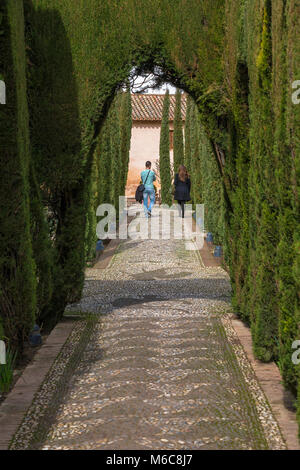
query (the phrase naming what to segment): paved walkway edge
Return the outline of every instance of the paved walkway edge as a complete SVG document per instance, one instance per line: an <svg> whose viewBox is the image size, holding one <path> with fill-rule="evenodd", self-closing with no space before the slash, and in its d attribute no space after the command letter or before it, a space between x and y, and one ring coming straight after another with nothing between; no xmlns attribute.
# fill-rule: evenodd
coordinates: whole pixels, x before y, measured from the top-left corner
<svg viewBox="0 0 300 470"><path fill-rule="evenodd" d="M105 269L109 267L117 249L118 249L123 240L122 239L116 238L117 239L112 239L105 248L103 253L100 258L90 269ZM127 223L129 226L130 222L135 218L132 216L127 216Z"/></svg>
<svg viewBox="0 0 300 470"><path fill-rule="evenodd" d="M62 389L62 385L67 379L66 374L74 365L74 359L79 360L81 351L86 345L86 340L82 341L83 336L90 336L92 320L87 320L70 322L61 322L56 326L36 355L32 363L28 365L10 393L0 408L0 450L17 449L27 449L34 435L38 432L42 421L46 418L47 410L52 414L53 410L51 406L43 406L46 404L57 403ZM22 427L23 423L30 421L30 435L24 434ZM88 330L89 335L83 335ZM43 389L44 383L47 393Z"/></svg>
<svg viewBox="0 0 300 470"><path fill-rule="evenodd" d="M0 450L7 449L10 441L20 425L27 410L30 406L35 395L46 376L61 348L64 344L69 336L75 324L73 323L60 323L55 327L45 342L36 354L32 362L25 369L6 399L0 407Z"/></svg>
<svg viewBox="0 0 300 470"><path fill-rule="evenodd" d="M99 260L89 269L106 269L110 264L115 252L119 246L121 241L118 239L112 239L114 240L110 240L109 244L108 244Z"/></svg>
<svg viewBox="0 0 300 470"><path fill-rule="evenodd" d="M253 353L251 331L243 322L236 317L230 320L231 325L235 332L241 344L245 354L252 367L262 389L280 428L281 433L286 443L288 450L300 450L300 444L298 438L298 426L296 418L296 413L288 409L285 405L285 403L291 404L295 399L290 392L286 390L282 384L282 378L278 368L275 363L264 363L256 359ZM239 354L236 358L239 359Z"/></svg>

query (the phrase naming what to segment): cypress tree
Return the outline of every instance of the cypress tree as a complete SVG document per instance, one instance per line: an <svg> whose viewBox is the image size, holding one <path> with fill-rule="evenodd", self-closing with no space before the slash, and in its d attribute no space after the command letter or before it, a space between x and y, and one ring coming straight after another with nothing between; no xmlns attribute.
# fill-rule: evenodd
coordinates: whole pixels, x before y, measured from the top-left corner
<svg viewBox="0 0 300 470"><path fill-rule="evenodd" d="M111 146L110 137L110 120L108 115L102 127L98 140L98 144L96 150L96 159L98 172L98 177L97 204L99 205L103 203L111 203L110 192L111 170L111 159L110 150Z"/></svg>
<svg viewBox="0 0 300 470"><path fill-rule="evenodd" d="M205 226L206 230L214 234L214 244L223 244L224 238L224 219L223 206L224 206L222 190L222 180L209 142L203 127L200 123L199 130L199 150L200 164L199 173L202 177L203 183L201 188L202 190L202 201L205 205Z"/></svg>
<svg viewBox="0 0 300 470"><path fill-rule="evenodd" d="M41 194L37 182L32 160L31 159L29 171L30 193L30 222L33 253L36 266L37 284L37 321L40 323L39 313L46 307L51 298L53 290L53 248L51 242L48 224L45 215L45 210L42 203Z"/></svg>
<svg viewBox="0 0 300 470"><path fill-rule="evenodd" d="M35 9L34 2L25 2L26 6L26 28L28 99L30 116L31 153L39 190L42 189L42 200L45 205L53 248L53 294L50 300L38 314L45 330L51 329L62 315L67 303L77 301L80 297L83 285L85 260L85 234L86 216L88 209L87 198L90 175L90 163L91 153L87 133L83 130L79 116L77 79L74 72L70 42L60 14L56 9ZM55 31L56 44L53 48L53 31ZM41 254L43 250L39 246L36 250ZM39 66L35 67L37 56L39 61Z"/></svg>
<svg viewBox="0 0 300 470"><path fill-rule="evenodd" d="M86 228L86 258L88 262L93 259L95 255L95 248L97 240L96 231L96 213L98 197L97 191L98 181L98 169L96 159L96 152L93 159L91 177L88 197L89 205L87 213Z"/></svg>
<svg viewBox="0 0 300 470"><path fill-rule="evenodd" d="M191 149L191 163L190 161L191 175L192 192L191 196L194 204L198 204L202 202L201 187L201 172L200 168L199 145L199 134L200 130L199 125L199 115L198 110L194 102L191 109L191 125L190 129Z"/></svg>
<svg viewBox="0 0 300 470"><path fill-rule="evenodd" d="M111 203L111 184L112 180L111 169L112 165L111 158L111 153L110 118L111 112L110 110L102 126L98 140L97 146L95 151L96 173L96 206L95 213L98 206L105 203ZM95 225L101 220L95 216Z"/></svg>
<svg viewBox="0 0 300 470"><path fill-rule="evenodd" d="M182 125L181 106L181 93L177 88L176 95L175 109L174 120L174 172L175 174L178 170L179 166L184 163L184 156L183 133Z"/></svg>
<svg viewBox="0 0 300 470"><path fill-rule="evenodd" d="M122 96L120 111L120 158L121 162L120 183L120 194L124 196L127 181L129 161L129 156L131 136L132 124L132 115L131 94L129 88Z"/></svg>
<svg viewBox="0 0 300 470"><path fill-rule="evenodd" d="M265 0L264 14L260 52L257 58L257 72L258 86L256 99L259 112L255 124L258 128L254 139L258 142L255 158L257 162L258 172L257 176L260 183L260 189L254 193L256 207L258 211L256 222L258 227L257 231L256 262L256 294L252 318L253 348L256 355L259 359L266 361L276 358L278 351L278 292L276 284L276 247L278 243L278 195L274 193L273 189L270 183L275 181L273 158L274 133L273 128L273 107L271 90L272 84L272 69L271 6L271 0ZM269 302L266 304L266 297Z"/></svg>
<svg viewBox="0 0 300 470"><path fill-rule="evenodd" d="M190 164L191 166L191 113L192 103L192 99L189 94L187 97L186 117L185 124L185 146L184 163L188 170L189 171L191 171Z"/></svg>
<svg viewBox="0 0 300 470"><path fill-rule="evenodd" d="M160 137L160 162L159 160L160 168L161 194L161 199L162 203L170 205L172 204L171 183L170 155L169 118L169 112L170 104L169 91L167 90L164 100L163 107L162 119Z"/></svg>
<svg viewBox="0 0 300 470"><path fill-rule="evenodd" d="M120 186L121 165L120 144L120 133L119 110L121 94L117 94L112 105L110 124L110 142L111 144L110 149L112 169L111 180L112 180L111 189L111 199L112 203L118 212L119 202L118 198L121 191Z"/></svg>
<svg viewBox="0 0 300 470"><path fill-rule="evenodd" d="M0 225L1 229L0 244L0 314L5 336L10 342L11 347L21 350L25 339L35 320L36 306L36 268L34 259L30 229L29 173L30 151L28 109L25 70L26 64L24 40L24 21L23 2L6 1L1 3L0 8L1 37L0 46L0 78L5 80L10 95L6 105L0 105L0 170L1 174L0 195Z"/></svg>

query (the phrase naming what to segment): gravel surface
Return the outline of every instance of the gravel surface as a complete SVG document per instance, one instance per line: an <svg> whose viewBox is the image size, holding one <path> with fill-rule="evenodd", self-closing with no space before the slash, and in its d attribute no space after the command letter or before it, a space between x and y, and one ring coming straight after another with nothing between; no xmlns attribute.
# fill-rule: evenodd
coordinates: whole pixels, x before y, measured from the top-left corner
<svg viewBox="0 0 300 470"><path fill-rule="evenodd" d="M221 268L205 268L196 252L188 250L186 241L173 238L169 240L127 240L122 242L107 269L103 270L87 269L84 293L80 303L68 307L68 311L95 313L99 319L77 367L76 366L52 422L35 447L45 449L280 449L285 448L279 429L247 359L230 325L230 285L227 273ZM153 217L159 217L155 209Z"/></svg>

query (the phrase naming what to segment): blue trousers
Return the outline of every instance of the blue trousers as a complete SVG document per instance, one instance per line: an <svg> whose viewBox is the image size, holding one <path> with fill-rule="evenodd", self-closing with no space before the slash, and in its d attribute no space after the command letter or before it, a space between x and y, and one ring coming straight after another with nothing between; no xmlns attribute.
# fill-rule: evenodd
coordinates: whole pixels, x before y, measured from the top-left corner
<svg viewBox="0 0 300 470"><path fill-rule="evenodd" d="M146 216L148 216L148 211L152 212L151 211L155 203L155 190L153 189L148 189L146 188L143 193L144 211ZM148 206L148 199L150 199L150 203Z"/></svg>

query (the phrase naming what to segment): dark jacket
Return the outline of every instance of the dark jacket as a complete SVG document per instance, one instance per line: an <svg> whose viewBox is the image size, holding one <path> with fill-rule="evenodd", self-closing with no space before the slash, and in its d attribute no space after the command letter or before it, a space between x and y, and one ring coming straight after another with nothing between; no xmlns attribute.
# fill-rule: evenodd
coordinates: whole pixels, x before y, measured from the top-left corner
<svg viewBox="0 0 300 470"><path fill-rule="evenodd" d="M175 176L174 182L175 190L174 199L177 201L187 201L191 200L190 192L191 184L190 180L188 177L185 182L181 181L177 173Z"/></svg>

